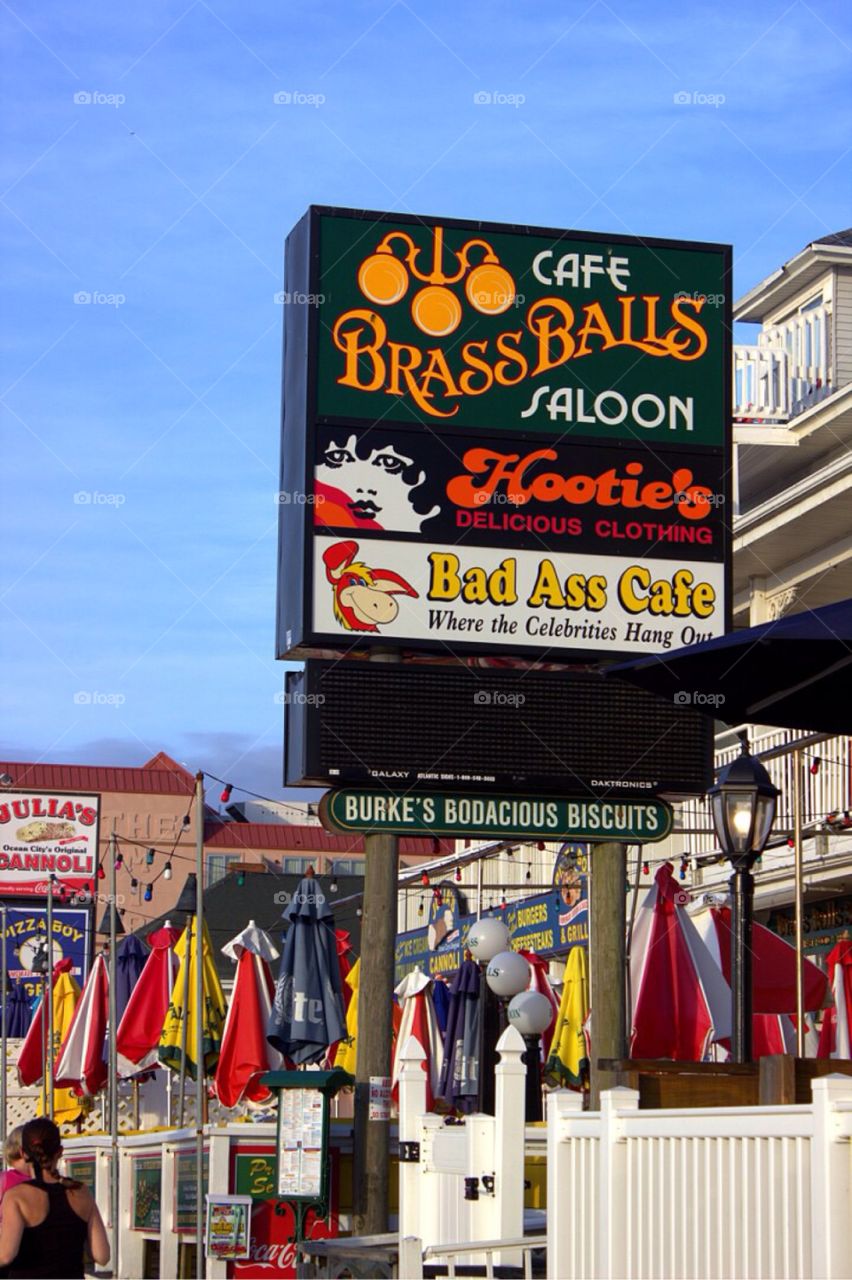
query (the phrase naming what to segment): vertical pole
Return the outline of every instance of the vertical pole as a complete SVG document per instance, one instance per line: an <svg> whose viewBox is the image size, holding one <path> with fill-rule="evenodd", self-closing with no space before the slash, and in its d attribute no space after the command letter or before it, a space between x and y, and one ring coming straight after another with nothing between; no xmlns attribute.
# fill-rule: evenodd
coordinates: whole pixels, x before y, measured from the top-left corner
<svg viewBox="0 0 852 1280"><path fill-rule="evenodd" d="M203 1154L204 1128L207 1113L206 1100L204 1050L203 900L203 870L204 834L203 811L204 802L203 773L196 773L195 807L196 831L196 968L195 972L196 1034L195 1057L196 1061L196 1280L202 1280L206 1268L204 1230L205 1212Z"/></svg>
<svg viewBox="0 0 852 1280"><path fill-rule="evenodd" d="M113 1274L119 1277L119 1252L120 1242L119 1215L120 1209L119 1186L118 1126L117 1069L116 1030L117 1019L116 988L116 912L116 846L115 823L114 821L109 846L109 955L108 1006L109 1046L108 1066L109 1132L111 1141L110 1156L110 1187L111 1253Z"/></svg>
<svg viewBox="0 0 852 1280"><path fill-rule="evenodd" d="M487 964L479 965L480 973L480 991L478 1005L479 1022L478 1035L478 1055L477 1070L478 1090L477 1111L489 1115L495 1115L496 1083L495 1073L498 1063L497 1042L501 1035L502 1025L500 1000L491 988L486 978Z"/></svg>
<svg viewBox="0 0 852 1280"><path fill-rule="evenodd" d="M627 861L625 843L605 842L593 846L590 856L590 989L592 1016L592 1046L590 1080L590 1109L599 1109L601 1091L616 1086L616 1073L599 1069L598 1062L601 1058L622 1059L625 1055L625 964L626 944L625 917Z"/></svg>
<svg viewBox="0 0 852 1280"><path fill-rule="evenodd" d="M355 1099L354 1166L354 1234L380 1234L387 1231L389 1179L389 1120L369 1120L370 1077L389 1077L391 1073L391 1003L393 988L397 910L398 842L396 836L382 834L365 837L365 873L361 941Z"/></svg>
<svg viewBox="0 0 852 1280"><path fill-rule="evenodd" d="M391 1004L394 982L398 884L398 838L393 834L365 836L365 872L362 914L354 1118L353 1174L354 1178L354 1234L380 1234L387 1231L389 1198L389 1120L369 1120L370 1077L390 1078L391 1072ZM370 661L392 664L400 658L396 650L375 650L370 651Z"/></svg>
<svg viewBox="0 0 852 1280"><path fill-rule="evenodd" d="M543 1108L541 1074L541 1035L523 1035L525 1049L524 1056L526 1067L525 1090L525 1115L526 1123L540 1122L543 1118Z"/></svg>
<svg viewBox="0 0 852 1280"><path fill-rule="evenodd" d="M803 864L801 786L802 768L801 749L795 749L793 753L794 843L795 900L796 1000L797 1034L797 1057L804 1057L805 1053L803 923Z"/></svg>
<svg viewBox="0 0 852 1280"><path fill-rule="evenodd" d="M735 864L735 871L729 882L732 901L731 944L732 1014L732 1060L736 1063L749 1063L752 1059L752 926L754 879L747 866Z"/></svg>
<svg viewBox="0 0 852 1280"><path fill-rule="evenodd" d="M179 1082L178 1127L183 1129L185 1122L186 1066L188 1017L189 1011L189 981L191 950L193 944L194 928L194 917L188 914L185 932L185 942L183 976L183 1015L181 1021L181 1044Z"/></svg>
<svg viewBox="0 0 852 1280"><path fill-rule="evenodd" d="M54 1082L55 1060L54 1048L53 983L53 890L54 876L51 872L48 877L47 902L47 970L45 976L45 989L47 1039L46 1062L46 1113L48 1118L54 1120Z"/></svg>
<svg viewBox="0 0 852 1280"><path fill-rule="evenodd" d="M0 1149L4 1148L7 1134L7 1050L8 1046L7 1025L8 994L7 985L8 979L6 947L7 943L7 907L4 902L0 907L0 946L2 946L0 982L0 1020L2 1027L0 1034L2 1045L0 1068L0 1136Z"/></svg>

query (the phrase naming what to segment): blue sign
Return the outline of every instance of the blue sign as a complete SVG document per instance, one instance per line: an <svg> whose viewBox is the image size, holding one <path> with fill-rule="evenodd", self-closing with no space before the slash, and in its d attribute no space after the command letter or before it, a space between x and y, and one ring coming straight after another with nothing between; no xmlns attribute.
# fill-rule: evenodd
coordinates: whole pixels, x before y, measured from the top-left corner
<svg viewBox="0 0 852 1280"><path fill-rule="evenodd" d="M43 906L16 906L8 906L5 940L7 969L10 981L21 984L29 999L42 996L43 979L38 967L42 957L47 956L47 909ZM91 929L91 912L86 909L54 908L53 913L53 966L65 957L72 960L71 974L82 988L88 974L92 946Z"/></svg>
<svg viewBox="0 0 852 1280"><path fill-rule="evenodd" d="M588 946L587 845L572 842L561 846L554 869L554 889L486 912L503 919L510 930L512 949L529 951L546 956L564 954L575 946ZM474 914L459 915L452 912L452 926L438 938L433 917L443 918L445 889L442 885L440 905L435 894L430 912L434 922L427 927L397 935L395 970L397 982L417 967L431 976L453 973L463 961L469 930L477 918Z"/></svg>

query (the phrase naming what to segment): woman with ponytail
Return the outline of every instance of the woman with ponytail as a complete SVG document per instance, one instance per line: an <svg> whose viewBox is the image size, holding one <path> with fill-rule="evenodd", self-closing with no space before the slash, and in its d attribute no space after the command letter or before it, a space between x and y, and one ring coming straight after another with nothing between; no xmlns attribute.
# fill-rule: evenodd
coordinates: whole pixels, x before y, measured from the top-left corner
<svg viewBox="0 0 852 1280"><path fill-rule="evenodd" d="M21 1141L23 1154L33 1171L33 1179L11 1189L4 1197L2 1226L0 1230L0 1268L7 1267L6 1275L12 1280L81 1280L84 1276L84 1245L98 1265L105 1265L110 1259L110 1249L102 1219L91 1193L79 1182L60 1176L56 1168L62 1152L59 1128L51 1121L37 1118L23 1126Z"/></svg>

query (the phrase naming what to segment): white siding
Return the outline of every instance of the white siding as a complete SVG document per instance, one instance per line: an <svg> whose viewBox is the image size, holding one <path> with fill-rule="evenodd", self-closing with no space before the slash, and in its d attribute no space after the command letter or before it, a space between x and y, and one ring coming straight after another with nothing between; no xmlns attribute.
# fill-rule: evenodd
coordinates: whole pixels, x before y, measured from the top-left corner
<svg viewBox="0 0 852 1280"><path fill-rule="evenodd" d="M836 389L852 383L852 269L837 268L834 285L835 296L834 311L834 349L833 354L834 376L834 385Z"/></svg>

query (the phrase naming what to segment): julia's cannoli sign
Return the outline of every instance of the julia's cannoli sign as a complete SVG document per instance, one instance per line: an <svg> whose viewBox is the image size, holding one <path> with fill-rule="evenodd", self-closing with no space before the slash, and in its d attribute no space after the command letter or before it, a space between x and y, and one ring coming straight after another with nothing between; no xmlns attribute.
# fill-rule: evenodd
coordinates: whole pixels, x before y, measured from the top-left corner
<svg viewBox="0 0 852 1280"><path fill-rule="evenodd" d="M391 644L402 649L561 656L654 652L712 638L726 630L730 454L730 250L720 246L314 208L288 239L285 327L284 427L282 456L279 657Z"/></svg>
<svg viewBox="0 0 852 1280"><path fill-rule="evenodd" d="M98 833L100 796L93 794L38 792L11 790L0 794L0 895L37 895L46 893L50 874L69 889L81 888L95 879L98 865Z"/></svg>

